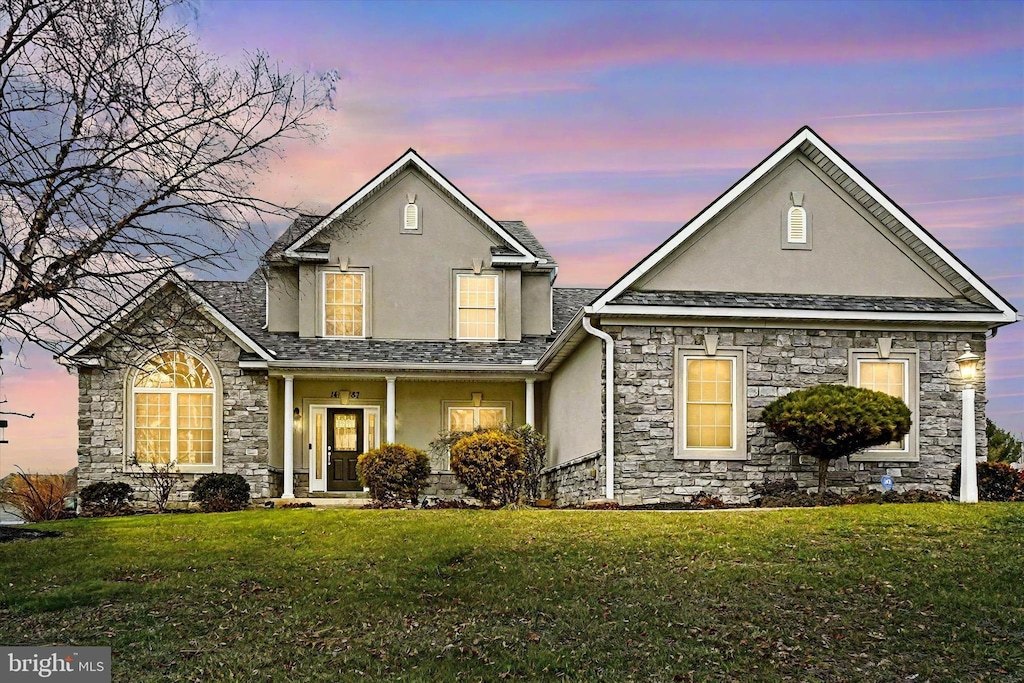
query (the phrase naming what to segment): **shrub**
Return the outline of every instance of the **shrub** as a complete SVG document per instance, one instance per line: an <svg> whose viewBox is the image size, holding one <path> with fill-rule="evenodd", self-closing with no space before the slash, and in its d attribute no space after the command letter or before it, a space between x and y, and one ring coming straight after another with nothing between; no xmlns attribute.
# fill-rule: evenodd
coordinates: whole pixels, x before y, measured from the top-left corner
<svg viewBox="0 0 1024 683"><path fill-rule="evenodd" d="M1024 500L1024 471L1017 471L1005 463L991 462L978 462L977 467L978 500L1001 502L1016 500ZM961 466L957 465L954 469L951 481L952 494L958 497L960 493Z"/></svg>
<svg viewBox="0 0 1024 683"><path fill-rule="evenodd" d="M485 504L498 504L502 506L519 503L526 472L523 468L523 445L518 439L498 431L489 431L466 436L451 447L451 469L457 480L465 486L470 494Z"/></svg>
<svg viewBox="0 0 1024 683"><path fill-rule="evenodd" d="M250 501L250 485L240 474L212 473L201 476L194 485L191 492L192 501L198 502L203 512L220 512L241 510L247 507Z"/></svg>
<svg viewBox="0 0 1024 683"><path fill-rule="evenodd" d="M156 507L159 514L165 512L169 500L174 490L180 482L180 476L176 471L175 463L140 463L133 453L129 458L126 474L136 480L141 488L148 492Z"/></svg>
<svg viewBox="0 0 1024 683"><path fill-rule="evenodd" d="M87 516L110 516L124 514L131 510L131 503L133 496L133 488L126 482L96 482L81 489L79 493L83 514Z"/></svg>
<svg viewBox="0 0 1024 683"><path fill-rule="evenodd" d="M988 461L1011 463L1021 460L1022 450L1022 441L1015 437L1009 432L1000 428L990 419L986 419L986 433L988 444Z"/></svg>
<svg viewBox="0 0 1024 683"><path fill-rule="evenodd" d="M366 452L359 456L357 464L357 473L360 480L369 491L373 500L384 504L400 501L409 501L415 505L425 485L430 473L430 464L428 456L424 451L402 444L385 444L379 448Z"/></svg>
<svg viewBox="0 0 1024 683"><path fill-rule="evenodd" d="M907 434L911 425L911 411L902 400L884 393L850 386L828 384L792 392L775 400L764 409L761 419L771 431L794 445L799 450L818 459L819 496L823 496L826 490L828 465L830 461L851 455L861 450L897 441Z"/></svg>
<svg viewBox="0 0 1024 683"><path fill-rule="evenodd" d="M498 431L513 438L519 442L523 450L521 469L525 472L525 478L522 485L526 502L533 502L540 498L541 471L546 461L547 444L546 437L532 426L526 425L514 425L506 421L496 430L486 430L478 427L474 432L442 431L435 440L429 444L430 454L436 463L449 461L452 446L465 437L489 431Z"/></svg>
<svg viewBox="0 0 1024 683"><path fill-rule="evenodd" d="M16 473L10 476L4 490L0 492L0 501L13 507L17 515L25 522L38 522L56 520L71 516L65 507L65 498L73 492L73 487L65 475L27 474L20 470Z"/></svg>

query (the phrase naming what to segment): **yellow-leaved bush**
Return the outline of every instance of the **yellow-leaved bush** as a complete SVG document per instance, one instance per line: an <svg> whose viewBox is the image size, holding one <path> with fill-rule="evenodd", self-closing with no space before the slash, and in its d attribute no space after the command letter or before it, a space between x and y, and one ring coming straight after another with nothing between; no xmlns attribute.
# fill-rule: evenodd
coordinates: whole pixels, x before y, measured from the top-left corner
<svg viewBox="0 0 1024 683"><path fill-rule="evenodd" d="M451 447L451 469L457 480L465 486L469 494L487 505L497 504L502 506L519 503L527 475L524 465L524 454L522 442L514 437L499 431L488 431L472 434L461 439Z"/></svg>
<svg viewBox="0 0 1024 683"><path fill-rule="evenodd" d="M425 486L430 473L430 465L428 456L424 451L402 444L387 443L378 448L359 455L357 463L357 475L374 500L383 503L409 501L415 504Z"/></svg>

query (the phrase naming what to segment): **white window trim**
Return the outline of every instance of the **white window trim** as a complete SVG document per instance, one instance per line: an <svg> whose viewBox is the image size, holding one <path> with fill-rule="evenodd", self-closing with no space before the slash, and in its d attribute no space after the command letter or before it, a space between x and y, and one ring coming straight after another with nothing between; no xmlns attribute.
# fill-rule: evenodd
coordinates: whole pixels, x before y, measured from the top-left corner
<svg viewBox="0 0 1024 683"><path fill-rule="evenodd" d="M222 422L223 410L221 377L214 364L206 357L185 349L166 349L147 356L140 360L135 371L127 373L125 423L125 455L123 466L126 471L143 471L151 464L140 462L136 468L130 464L131 457L135 450L136 394L170 394L170 416L171 434L170 461L175 471L185 473L197 473L220 472L222 468L222 447L223 435ZM213 427L213 460L211 464L177 463L177 441L178 437L177 414L178 409L177 398L178 394L212 395ZM135 383L145 364L153 357L172 352L178 352L194 357L205 366L213 382L213 389L189 389L136 387Z"/></svg>
<svg viewBox="0 0 1024 683"><path fill-rule="evenodd" d="M500 277L496 274L456 273L455 309L455 324L456 340L461 341L498 341L500 332ZM495 311L494 336L486 337L462 337L460 333L460 311L464 308L468 310L485 309L490 308L480 306L466 307L460 306L461 296L461 283L464 278L491 278L494 282L494 303L493 310Z"/></svg>
<svg viewBox="0 0 1024 683"><path fill-rule="evenodd" d="M746 445L747 424L746 369L746 350L742 348L728 347L718 347L714 355L708 355L703 347L681 347L676 347L674 375L675 385L675 422L674 455L675 459L696 460L745 460L749 458ZM733 371L733 448L689 448L685 447L686 423L686 363L687 359L706 360L731 360Z"/></svg>
<svg viewBox="0 0 1024 683"><path fill-rule="evenodd" d="M860 387L860 366L862 362L898 362L904 365L904 399L911 411L911 429L904 438L904 447L900 449L870 449L860 452L849 457L850 462L919 462L919 374L918 351L914 349L895 349L890 352L887 358L883 358L877 349L851 349L849 363L849 386Z"/></svg>
<svg viewBox="0 0 1024 683"><path fill-rule="evenodd" d="M367 271L351 269L349 270L326 270L321 273L321 279L320 296L321 300L320 311L320 321L322 337L330 339L367 339ZM328 276L341 274L356 275L360 277L362 285L362 334L353 336L341 335L327 335L326 330L326 312L327 308L326 293L326 283Z"/></svg>

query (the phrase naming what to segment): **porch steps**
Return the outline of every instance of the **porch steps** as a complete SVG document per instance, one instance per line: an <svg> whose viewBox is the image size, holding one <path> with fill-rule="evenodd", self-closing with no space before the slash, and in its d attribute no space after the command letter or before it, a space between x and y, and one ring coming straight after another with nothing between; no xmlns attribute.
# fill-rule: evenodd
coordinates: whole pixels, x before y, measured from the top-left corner
<svg viewBox="0 0 1024 683"><path fill-rule="evenodd" d="M317 508L359 508L373 501L362 492L358 492L358 496L349 495L341 496L319 496L312 494L308 497L298 497L290 499L275 498L269 500L274 503L274 507L281 507L285 505L293 506L308 503Z"/></svg>

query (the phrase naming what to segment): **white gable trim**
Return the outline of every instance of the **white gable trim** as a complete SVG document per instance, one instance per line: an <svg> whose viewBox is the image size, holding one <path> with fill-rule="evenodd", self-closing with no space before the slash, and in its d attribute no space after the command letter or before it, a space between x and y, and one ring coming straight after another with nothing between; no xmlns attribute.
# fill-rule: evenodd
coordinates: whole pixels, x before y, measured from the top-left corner
<svg viewBox="0 0 1024 683"><path fill-rule="evenodd" d="M805 126L791 138L676 233L610 287L593 303L593 311L603 313L607 305L679 248L686 241L786 158L806 142L810 142L958 274L962 277L1003 314L1001 321L1013 321L1017 319L1014 309L893 202L878 188L860 173L812 130Z"/></svg>
<svg viewBox="0 0 1024 683"><path fill-rule="evenodd" d="M450 194L468 211L503 239L531 263L538 259L523 245L434 168L427 163L415 150L411 149L381 172L354 194L323 218L301 237L285 249L284 254L291 258L299 257L298 251L310 240L331 223L341 217L360 201L376 190L404 166L408 163L415 165L418 169Z"/></svg>
<svg viewBox="0 0 1024 683"><path fill-rule="evenodd" d="M150 294L169 282L187 297L200 311L208 316L231 336L233 340L249 352L256 354L266 361L274 360L274 352L264 348L247 335L212 305L184 283L178 275L170 272L152 282L117 312L80 339L68 349L59 355L59 358L70 360L80 353L94 341L126 318L134 314Z"/></svg>

